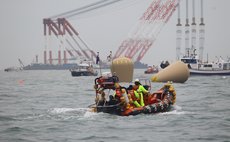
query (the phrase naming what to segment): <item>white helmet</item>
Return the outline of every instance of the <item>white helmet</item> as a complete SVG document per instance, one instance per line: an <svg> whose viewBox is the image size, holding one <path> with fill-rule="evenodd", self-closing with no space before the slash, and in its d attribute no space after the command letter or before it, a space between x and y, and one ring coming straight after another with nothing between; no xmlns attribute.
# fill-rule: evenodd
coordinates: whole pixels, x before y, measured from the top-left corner
<svg viewBox="0 0 230 142"><path fill-rule="evenodd" d="M141 81L137 78L137 80L136 78L134 82L139 82Z"/></svg>

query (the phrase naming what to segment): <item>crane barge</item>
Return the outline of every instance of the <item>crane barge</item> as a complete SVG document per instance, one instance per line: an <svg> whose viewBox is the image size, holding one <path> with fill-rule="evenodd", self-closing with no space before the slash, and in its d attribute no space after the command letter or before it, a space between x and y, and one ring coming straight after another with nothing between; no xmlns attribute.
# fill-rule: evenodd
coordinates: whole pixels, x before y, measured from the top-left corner
<svg viewBox="0 0 230 142"><path fill-rule="evenodd" d="M70 69L80 63L72 62L78 60L83 61L88 61L95 64L96 57L95 53L86 43L80 36L79 34L70 23L67 19L68 18L86 13L104 7L123 1L121 0L108 0L106 1L102 0L97 2L60 14L47 18L43 19L44 28L45 48L43 54L44 58L43 59L44 63L39 63L36 55L36 62L24 67L25 70L44 69ZM164 26L168 21L171 17L175 10L180 0L154 0L144 13L140 19L138 24L131 33L127 39L124 39L112 58L113 59L123 56L127 57L133 60L135 68L147 68L149 65L141 63L142 59L147 52L153 45L158 35ZM58 41L58 45L57 57L54 59L53 52L50 47L50 43L52 34ZM107 68L110 66L106 63L102 63L101 68Z"/></svg>

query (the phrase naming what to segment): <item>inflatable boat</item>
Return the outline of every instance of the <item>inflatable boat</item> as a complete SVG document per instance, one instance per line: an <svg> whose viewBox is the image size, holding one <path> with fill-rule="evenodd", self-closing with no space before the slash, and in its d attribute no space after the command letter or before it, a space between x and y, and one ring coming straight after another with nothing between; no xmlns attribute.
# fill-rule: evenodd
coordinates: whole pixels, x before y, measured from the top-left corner
<svg viewBox="0 0 230 142"><path fill-rule="evenodd" d="M96 78L94 87L96 93L95 102L96 103L89 106L93 112L100 112L124 116L143 114L151 114L169 111L176 100L176 93L173 86L171 82L164 84L162 88L161 88L157 91L150 93L151 85L145 84L143 84L143 86L147 91L148 89L148 93L144 94L143 95L144 106L138 106L138 107L134 105L134 99L132 95L133 94L132 92L136 91L134 87L130 84L129 87L121 87L122 92L121 90L122 96L121 94L119 99L113 95L116 94L116 89L115 84L119 83L119 78L116 76L111 76L107 77L103 76L99 76L101 77Z"/></svg>
<svg viewBox="0 0 230 142"><path fill-rule="evenodd" d="M157 73L158 72L158 68L154 66L148 66L148 68L143 72L146 74L150 74Z"/></svg>

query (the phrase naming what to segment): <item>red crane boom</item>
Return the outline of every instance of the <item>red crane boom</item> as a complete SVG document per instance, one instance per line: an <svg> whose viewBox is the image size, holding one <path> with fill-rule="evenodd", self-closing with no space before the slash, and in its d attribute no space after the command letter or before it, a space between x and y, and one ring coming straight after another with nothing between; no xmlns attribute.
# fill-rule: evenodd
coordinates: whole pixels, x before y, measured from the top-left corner
<svg viewBox="0 0 230 142"><path fill-rule="evenodd" d="M129 38L124 40L119 47L114 56L114 58L120 57L121 56L125 56L129 58L133 59L136 61L140 61L144 56L153 44L163 27L168 21L172 15L176 8L179 2L179 0L166 0L168 1L154 0L144 13L140 19L138 26L134 30ZM136 59L133 58L136 57Z"/></svg>

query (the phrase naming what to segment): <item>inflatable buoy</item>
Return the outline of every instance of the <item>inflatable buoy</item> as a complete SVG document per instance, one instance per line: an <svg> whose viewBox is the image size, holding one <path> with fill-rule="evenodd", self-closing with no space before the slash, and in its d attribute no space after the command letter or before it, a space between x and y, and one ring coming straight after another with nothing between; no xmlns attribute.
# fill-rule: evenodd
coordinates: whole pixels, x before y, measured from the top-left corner
<svg viewBox="0 0 230 142"><path fill-rule="evenodd" d="M188 68L186 64L180 61L176 61L178 62L175 62L171 64L165 68L161 70L156 74L153 77L152 75L151 81L154 82L163 82L172 81L178 83L183 83L187 80L190 75L189 69Z"/></svg>
<svg viewBox="0 0 230 142"><path fill-rule="evenodd" d="M119 57L121 58L117 58L112 61L111 68L111 72L112 74L117 76L118 77L120 82L131 82L133 79L134 64L133 64L132 60L126 57Z"/></svg>

